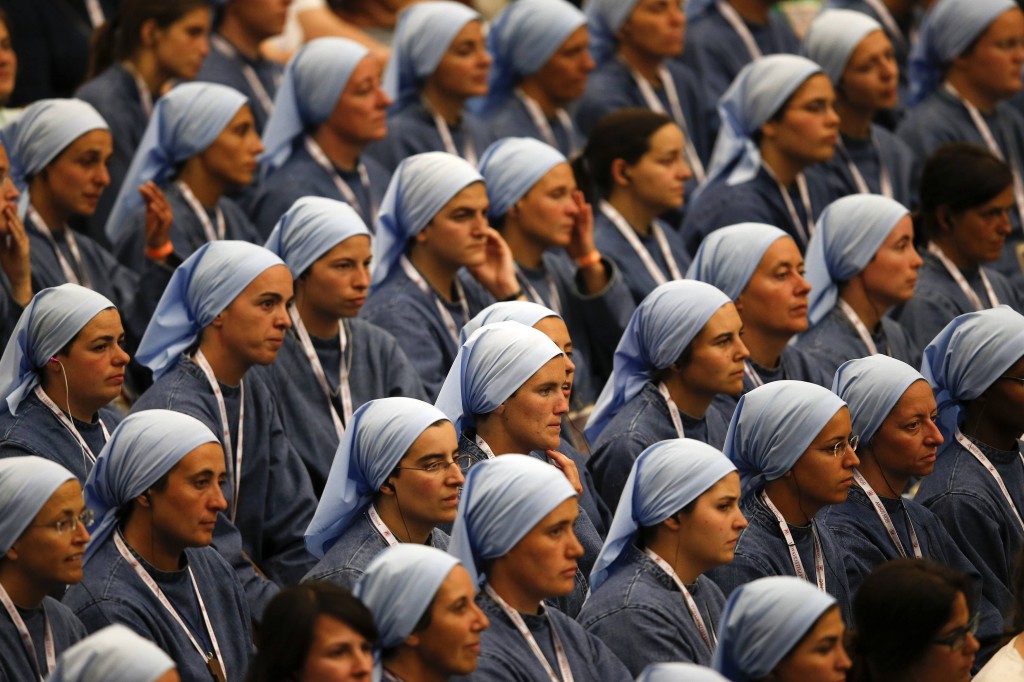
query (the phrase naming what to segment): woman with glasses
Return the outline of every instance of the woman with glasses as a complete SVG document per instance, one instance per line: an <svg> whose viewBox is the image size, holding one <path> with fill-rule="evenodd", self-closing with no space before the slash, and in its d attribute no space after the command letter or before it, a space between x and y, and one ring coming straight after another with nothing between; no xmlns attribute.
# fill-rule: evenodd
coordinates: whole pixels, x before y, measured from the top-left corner
<svg viewBox="0 0 1024 682"><path fill-rule="evenodd" d="M305 534L306 547L319 561L302 580L324 580L352 590L368 564L383 550L400 542L426 544L442 549L447 549L448 536L436 526L454 522L468 458L461 456L455 430L445 414L427 403L406 397L392 397L369 401L354 413L338 446L319 505Z"/></svg>

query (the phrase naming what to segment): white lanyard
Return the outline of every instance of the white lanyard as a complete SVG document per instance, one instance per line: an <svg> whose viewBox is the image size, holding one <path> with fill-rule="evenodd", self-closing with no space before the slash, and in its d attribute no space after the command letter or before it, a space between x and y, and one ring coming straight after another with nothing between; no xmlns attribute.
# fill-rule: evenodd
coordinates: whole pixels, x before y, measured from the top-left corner
<svg viewBox="0 0 1024 682"><path fill-rule="evenodd" d="M521 635L526 641L532 652L548 674L549 679L553 682L573 682L574 678L567 658L556 629L554 623L549 619L554 649L561 678L557 675L544 655L538 644L519 613L512 608L487 584L484 588L486 592L512 622Z"/></svg>
<svg viewBox="0 0 1024 682"><path fill-rule="evenodd" d="M759 497L776 518L789 550L793 566L797 577L810 581L804 568L787 522L763 490ZM817 532L812 520L811 528L812 534L816 581L818 589L824 592L826 588L823 555Z"/></svg>
<svg viewBox="0 0 1024 682"><path fill-rule="evenodd" d="M369 206L363 207L351 187L341 176L320 147L312 138L307 136L304 141L305 148L313 159L332 179L336 187L346 202L360 213L364 221L368 226L372 226L376 217L377 209L371 188L368 172L365 166L361 161L356 164L361 184L366 194Z"/></svg>
<svg viewBox="0 0 1024 682"><path fill-rule="evenodd" d="M658 387L658 391L664 399L666 404L678 438L685 438L684 430L680 413L676 405L672 399L667 388L663 382L659 382Z"/></svg>
<svg viewBox="0 0 1024 682"><path fill-rule="evenodd" d="M0 600L15 626L22 641L24 647L33 667L36 671L40 682L54 670L56 663L56 658L54 641L50 623L43 610L45 629L44 643L47 671L47 675L44 676L38 667L38 662L34 644L26 625L15 605L4 588L0 584Z"/></svg>
<svg viewBox="0 0 1024 682"><path fill-rule="evenodd" d="M709 631L690 592L669 563L647 547L644 551L647 556L672 579L682 594L687 607L702 639L709 650L713 653L718 640L715 634Z"/></svg>
<svg viewBox="0 0 1024 682"><path fill-rule="evenodd" d="M54 237L51 230L34 208L30 206L27 211L27 215L39 233L49 242L57 258L63 273L69 283L78 284L87 288L91 288L91 284L83 263L77 242L71 229L65 225L64 234L71 255L81 274L81 279L76 273L70 262L65 258Z"/></svg>
<svg viewBox="0 0 1024 682"><path fill-rule="evenodd" d="M860 170L853 161L840 135L837 139L836 146L846 158L846 165L860 194L873 194ZM879 161L879 174L880 194L889 198L893 198L893 188L888 168L885 163L875 135L871 133L871 141Z"/></svg>
<svg viewBox="0 0 1024 682"><path fill-rule="evenodd" d="M214 48L223 55L235 61L239 67L245 80L254 94L264 112L269 116L273 110L273 99L266 89L251 65L243 59L237 49L219 34L210 34L210 42Z"/></svg>
<svg viewBox="0 0 1024 682"><path fill-rule="evenodd" d="M347 336L343 322L339 322L340 365L338 384L338 390L342 405L344 420L343 423L336 410L332 399L333 393L327 380L325 371L303 322L294 305L290 304L288 311L293 325L310 366L324 393L331 418L339 439L344 435L344 424L350 423L352 415L352 399L349 381L349 369L346 360Z"/></svg>
<svg viewBox="0 0 1024 682"><path fill-rule="evenodd" d="M35 386L34 393L53 414L58 420L73 436L83 450L83 454L87 457L90 464L96 463L96 456L93 452L88 444L75 426L73 420L68 417L39 386ZM98 420L103 433L105 442L111 437L102 419Z"/></svg>
<svg viewBox="0 0 1024 682"><path fill-rule="evenodd" d="M907 43L907 39L902 30L889 10L881 0L865 0L866 4L878 15L879 19L891 36L895 36L901 43L905 47Z"/></svg>
<svg viewBox="0 0 1024 682"><path fill-rule="evenodd" d="M224 398L218 381L212 369L201 350L197 350L194 359L205 375L217 401L221 420L223 444L226 458L232 466L232 486L233 492L230 511L230 520L234 523L236 518L240 494L241 474L243 459L244 415L245 402L244 387L244 382L240 382L240 403L237 430L238 439L237 448L232 453L232 442L228 415Z"/></svg>
<svg viewBox="0 0 1024 682"><path fill-rule="evenodd" d="M522 91L518 87L515 91L516 96L524 106L533 123L547 144L558 149L557 141L552 128L550 122L537 102ZM575 128L567 111L559 106L556 110L556 117L569 138L569 152L566 156L573 156L578 151L575 142Z"/></svg>
<svg viewBox="0 0 1024 682"><path fill-rule="evenodd" d="M176 184L183 197L203 227L207 242L226 239L226 225L224 216L221 209L218 205L215 210L216 218L216 229L212 224L208 215L205 209L197 199L189 187L185 182L179 180Z"/></svg>
<svg viewBox="0 0 1024 682"><path fill-rule="evenodd" d="M927 247L928 251L938 259L977 311L981 311L986 309L978 295L968 283L959 269L936 244L930 242ZM979 266L978 271L988 299L992 308L997 307L1000 303L983 268Z"/></svg>
<svg viewBox="0 0 1024 682"><path fill-rule="evenodd" d="M900 539L890 516L880 498L860 472L855 469L853 474L856 483L865 493L875 510L878 516L901 556L906 558L907 554ZM909 515L905 513L913 551L916 558L923 558L919 540Z"/></svg>
<svg viewBox="0 0 1024 682"><path fill-rule="evenodd" d="M764 382L749 360L744 361L744 374L751 382L754 386L756 388L764 385Z"/></svg>
<svg viewBox="0 0 1024 682"><path fill-rule="evenodd" d="M478 433L475 437L475 442L479 448L483 451L487 459L494 459L495 455L490 447Z"/></svg>
<svg viewBox="0 0 1024 682"><path fill-rule="evenodd" d="M86 0L86 8L90 23L93 29L99 28L106 20L105 15L99 0Z"/></svg>
<svg viewBox="0 0 1024 682"><path fill-rule="evenodd" d="M792 224L798 233L803 239L805 247L814 231L813 214L806 178L802 172L796 175L796 183L805 212L806 222L801 221L787 189L777 178L773 170L765 164L761 164L768 174L776 183L790 216Z"/></svg>
<svg viewBox="0 0 1024 682"><path fill-rule="evenodd" d="M836 303L840 310L854 328L861 341L867 348L869 355L878 355L879 352L869 331L852 307L840 297Z"/></svg>
<svg viewBox="0 0 1024 682"><path fill-rule="evenodd" d="M205 652L177 611L152 577L141 565L129 550L118 529L114 536L114 541L118 551L164 608L180 626L192 644L206 662L215 679L220 680L226 679L226 670L215 632L210 620L202 597L193 573L191 567L187 568L204 622L214 650L213 652Z"/></svg>
<svg viewBox="0 0 1024 682"><path fill-rule="evenodd" d="M519 280L526 292L529 299L538 304L550 308L555 312L562 316L562 306L554 278L549 274L545 274L549 297L549 301L545 302L541 295L528 279L522 271L518 263L515 263L515 269Z"/></svg>
<svg viewBox="0 0 1024 682"><path fill-rule="evenodd" d="M706 172L693 144L693 138L689 132L681 106L680 99L670 72L663 64L658 69L658 75L670 104L671 112L666 112L661 102L650 83L637 71L630 66L631 74L648 108L653 111L671 116L683 132L685 143L684 154L697 182L703 182L706 176Z"/></svg>
<svg viewBox="0 0 1024 682"><path fill-rule="evenodd" d="M460 153L455 143L448 125L444 118L428 105L427 107L431 114L436 128L446 152L456 156L461 156L473 166L476 167L477 163L477 156L468 130L467 129L464 141L465 154Z"/></svg>
<svg viewBox="0 0 1024 682"><path fill-rule="evenodd" d="M133 77L135 81L139 96L139 102L145 113L147 120L152 115L153 105L153 97L146 83L129 62L123 62L123 66Z"/></svg>
<svg viewBox="0 0 1024 682"><path fill-rule="evenodd" d="M459 330L461 326L456 324L454 319L446 307L422 276L404 254L400 260L400 264L407 277L426 295L431 297L444 323L457 346L459 345ZM466 301L465 293L460 281L456 277L454 284L464 318L463 325L470 320L468 305Z"/></svg>
<svg viewBox="0 0 1024 682"><path fill-rule="evenodd" d="M751 61L757 60L762 57L762 53L748 27L736 10L724 0L718 0L717 4L717 8L720 13L733 29L738 34L745 46Z"/></svg>
<svg viewBox="0 0 1024 682"><path fill-rule="evenodd" d="M370 520L375 529L378 533L385 541L390 546L394 546L398 544L398 540L386 525L380 517L372 502L367 509L367 513Z"/></svg>
<svg viewBox="0 0 1024 682"><path fill-rule="evenodd" d="M676 280L682 279L682 275L663 232L656 222L651 223L650 228L669 270L669 277L659 268L646 248L640 241L636 232L620 213L606 200L601 200L599 206L600 210L612 223L638 256L650 275L657 285L665 284L669 279Z"/></svg>
<svg viewBox="0 0 1024 682"><path fill-rule="evenodd" d="M964 435L959 428L956 431L955 436L960 445L969 451L982 466L986 468L999 487L1006 501L1022 529L1024 531L1024 522L1001 476L994 466L981 450ZM1024 466L1024 454L1019 454L1022 464Z"/></svg>

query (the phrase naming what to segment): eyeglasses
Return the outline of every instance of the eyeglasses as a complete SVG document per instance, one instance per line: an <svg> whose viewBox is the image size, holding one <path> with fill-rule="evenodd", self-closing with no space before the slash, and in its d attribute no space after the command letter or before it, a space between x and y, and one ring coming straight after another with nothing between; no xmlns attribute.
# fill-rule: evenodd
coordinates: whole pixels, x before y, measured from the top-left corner
<svg viewBox="0 0 1024 682"><path fill-rule="evenodd" d="M468 469L473 462L473 458L469 455L460 455L451 460L445 461L434 461L422 467L410 467L396 466L395 469L413 470L426 472L432 475L445 475L452 465L457 465L461 472Z"/></svg>
<svg viewBox="0 0 1024 682"><path fill-rule="evenodd" d="M63 518L55 522L43 524L33 524L33 527L43 527L52 528L59 534L63 534L76 531L79 525L82 524L87 528L92 525L95 519L95 515L92 509L86 509L81 514L76 517Z"/></svg>
<svg viewBox="0 0 1024 682"><path fill-rule="evenodd" d="M859 436L853 436L847 441L841 441L830 447L827 446L822 448L822 450L831 452L833 456L837 458L845 454L846 449L849 448L852 452L856 452L859 444Z"/></svg>
<svg viewBox="0 0 1024 682"><path fill-rule="evenodd" d="M966 642L968 635L975 635L979 625L979 613L975 612L971 617L966 627L959 628L950 635L946 637L932 640L933 644L949 646L951 652L957 651L963 648Z"/></svg>
<svg viewBox="0 0 1024 682"><path fill-rule="evenodd" d="M1024 377L1017 377L1006 375L998 377L998 380L1003 380L1012 381L1024 386Z"/></svg>

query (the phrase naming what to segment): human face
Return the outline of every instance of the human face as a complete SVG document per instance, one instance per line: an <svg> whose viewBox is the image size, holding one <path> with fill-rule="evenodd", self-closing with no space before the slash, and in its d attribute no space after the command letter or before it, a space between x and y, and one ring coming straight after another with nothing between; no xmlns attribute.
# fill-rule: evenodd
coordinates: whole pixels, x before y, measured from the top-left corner
<svg viewBox="0 0 1024 682"><path fill-rule="evenodd" d="M913 244L913 221L908 215L901 218L861 274L866 291L869 297L885 309L905 302L913 296L919 269L923 262Z"/></svg>
<svg viewBox="0 0 1024 682"><path fill-rule="evenodd" d="M149 42L159 67L168 78L191 80L195 78L209 50L209 30L211 23L211 8L195 8L165 28L156 27L154 22L146 22L143 26L143 36L150 30L152 38Z"/></svg>
<svg viewBox="0 0 1024 682"><path fill-rule="evenodd" d="M80 517L86 510L80 483L73 479L65 482L54 492L36 515L32 522L7 552L6 556L23 576L29 577L33 584L48 592L64 586L81 582L83 576L82 561L84 550L90 536L83 523L78 523L74 530L66 529L59 534L53 524Z"/></svg>
<svg viewBox="0 0 1024 682"><path fill-rule="evenodd" d="M739 501L741 492L739 475L732 471L699 496L692 510L679 515L679 555L684 557L702 573L715 567L729 563L733 560L735 547L740 533L748 524L739 507Z"/></svg>
<svg viewBox="0 0 1024 682"><path fill-rule="evenodd" d="M834 504L840 504L846 500L848 491L853 483L853 470L861 462L849 444L842 448L838 456L834 456L834 448L839 443L848 442L852 436L850 414L848 408L844 406L832 417L795 464L787 476L792 475L796 487L801 498L819 507Z"/></svg>
<svg viewBox="0 0 1024 682"><path fill-rule="evenodd" d="M147 491L152 517L154 538L167 550L180 552L189 547L205 547L211 543L218 513L227 509L227 503L221 488L226 479L224 451L218 442L208 442L196 448L178 462L169 472L166 486L161 490L151 489Z"/></svg>
<svg viewBox="0 0 1024 682"><path fill-rule="evenodd" d="M589 39L586 26L581 26L574 31L569 36L541 68L525 79L540 88L546 95L548 99L559 105L563 106L581 97L585 89L589 74L596 66L588 48Z"/></svg>
<svg viewBox="0 0 1024 682"><path fill-rule="evenodd" d="M0 104L6 104L14 90L17 67L17 57L14 51L8 27L4 22L0 21Z"/></svg>
<svg viewBox="0 0 1024 682"><path fill-rule="evenodd" d="M48 373L47 386L63 383L66 378L69 399L93 413L110 402L119 395L124 382L125 368L130 358L123 348L125 335L119 312L111 307L100 312L84 326L66 353L57 353L63 377Z"/></svg>
<svg viewBox="0 0 1024 682"><path fill-rule="evenodd" d="M256 129L251 111L248 105L243 105L211 145L197 155L209 174L227 184L234 186L242 186L249 185L258 166L257 157L264 149L259 135Z"/></svg>
<svg viewBox="0 0 1024 682"><path fill-rule="evenodd" d="M291 0L237 0L228 4L225 9L249 34L262 40L281 34L284 30L288 10Z"/></svg>
<svg viewBox="0 0 1024 682"><path fill-rule="evenodd" d="M1001 255L1007 237L1011 232L1010 211L1014 210L1016 205L1012 187L1008 187L1002 192L985 204L950 215L952 229L945 234L944 246L948 245L951 249L950 258L960 267L976 267L981 264L997 260Z"/></svg>
<svg viewBox="0 0 1024 682"><path fill-rule="evenodd" d="M428 86L450 98L459 99L466 99L487 94L489 73L492 59L486 48L485 38L480 22L474 20L466 24L451 42L435 70L427 80Z"/></svg>
<svg viewBox="0 0 1024 682"><path fill-rule="evenodd" d="M821 616L812 628L787 656L778 664L773 672L772 678L778 682L844 682L852 663L843 645L843 638L846 630L838 607L832 607Z"/></svg>
<svg viewBox="0 0 1024 682"><path fill-rule="evenodd" d="M850 57L843 72L838 89L839 98L854 108L867 111L890 109L898 104L898 95L897 88L899 69L891 42L881 29L868 34L856 47Z"/></svg>
<svg viewBox="0 0 1024 682"><path fill-rule="evenodd" d="M486 260L487 232L487 210L489 205L484 184L477 182L466 187L453 197L416 237L416 246L421 247L435 259L452 268L481 265Z"/></svg>
<svg viewBox="0 0 1024 682"><path fill-rule="evenodd" d="M293 288L291 273L285 265L276 265L267 269L251 282L210 324L220 331L222 342L231 353L243 361L246 366L272 364L291 324L286 305L291 300Z"/></svg>
<svg viewBox="0 0 1024 682"><path fill-rule="evenodd" d="M685 143L683 135L678 126L673 123L664 126L656 131L648 140L648 149L634 165L628 165L622 160L617 160L613 163L623 164L623 168L620 172L628 182L627 187L636 200L660 213L683 205L684 183L693 176L685 158Z"/></svg>
<svg viewBox="0 0 1024 682"><path fill-rule="evenodd" d="M828 77L823 74L814 74L799 87L786 103L781 119L768 121L761 128L763 135L762 145L771 144L784 156L804 166L832 159L838 135L839 118L835 111L835 94Z"/></svg>
<svg viewBox="0 0 1024 682"><path fill-rule="evenodd" d="M17 208L17 200L20 195L10 176L10 165L9 158L3 145L0 145L0 201L2 201L1 207Z"/></svg>
<svg viewBox="0 0 1024 682"><path fill-rule="evenodd" d="M430 623L428 627L410 636L406 641L413 646L428 668L448 676L469 675L475 668L480 649L480 633L489 626L489 619L475 603L473 583L463 566L455 566L440 586L430 607Z"/></svg>
<svg viewBox="0 0 1024 682"><path fill-rule="evenodd" d="M1013 436L1021 434L1024 430L1024 386L1021 382L1002 377L1024 378L1024 357L1005 370L1000 377L983 394L985 401L985 418L1001 432Z"/></svg>
<svg viewBox="0 0 1024 682"><path fill-rule="evenodd" d="M938 416L933 392L927 382L919 379L908 387L869 442L861 446L863 455L873 457L884 473L891 472L902 479L914 477L920 478L932 473L935 465L937 450L944 440L935 421ZM892 491L899 495L903 491Z"/></svg>
<svg viewBox="0 0 1024 682"><path fill-rule="evenodd" d="M456 515L460 488L465 481L459 466L443 464L454 461L459 455L458 439L453 425L447 420L426 429L416 440L399 463L400 470L397 475L389 477L388 482L391 487L404 516L419 524L433 526L444 523L452 523ZM442 469L437 473L419 470L436 462L442 463Z"/></svg>
<svg viewBox="0 0 1024 682"><path fill-rule="evenodd" d="M976 91L985 99L994 102L1010 97L1021 89L1021 73L1024 66L1024 13L1013 7L997 17L980 36L972 49L954 59L952 69L960 72L971 89Z"/></svg>
<svg viewBox="0 0 1024 682"><path fill-rule="evenodd" d="M533 241L547 247L567 247L570 243L574 226L580 211L579 206L573 198L573 192L578 188L570 166L564 162L554 167L539 180L510 210L510 214L514 214L515 223L519 230Z"/></svg>
<svg viewBox="0 0 1024 682"><path fill-rule="evenodd" d="M683 385L687 391L711 397L720 393L739 395L743 388L744 361L749 357L749 353L741 338L743 323L733 303L727 303L712 316L691 343L691 358L679 371Z"/></svg>
<svg viewBox="0 0 1024 682"><path fill-rule="evenodd" d="M677 56L683 52L686 17L680 0L639 0L617 34L620 43L640 52L658 58L665 58Z"/></svg>
<svg viewBox="0 0 1024 682"><path fill-rule="evenodd" d="M308 308L325 317L341 318L356 317L365 301L370 280L370 266L372 259L370 236L355 235L337 244L316 260L296 282L297 305L300 315Z"/></svg>
<svg viewBox="0 0 1024 682"><path fill-rule="evenodd" d="M566 368L563 356L559 355L551 359L523 384L494 413L511 440L525 453L535 450L557 450L560 442L561 419L568 411L568 403L562 388L566 379Z"/></svg>
<svg viewBox="0 0 1024 682"><path fill-rule="evenodd" d="M565 366L565 380L562 386L562 393L566 401L570 400L576 366L573 361L573 344L566 325L561 318L553 316L544 318L535 324L534 328L540 331L550 338L563 352L563 358Z"/></svg>
<svg viewBox="0 0 1024 682"><path fill-rule="evenodd" d="M31 182L32 194L48 197L56 213L63 215L92 216L104 190L111 183L107 165L112 153L112 137L107 130L93 130L79 137L66 148Z"/></svg>
<svg viewBox="0 0 1024 682"><path fill-rule="evenodd" d="M560 503L523 537L506 555L496 560L491 570L504 573L505 582L513 584L517 592L525 597L524 601L538 604L545 599L568 595L574 588L574 582L578 559L583 555L583 548L574 534L573 526L579 514L577 497L573 496Z"/></svg>
<svg viewBox="0 0 1024 682"><path fill-rule="evenodd" d="M746 329L755 329L782 335L792 335L808 330L807 309L810 286L804 276L804 260L794 241L789 237L776 240L766 251L750 280L736 301L736 306L742 318Z"/></svg>
<svg viewBox="0 0 1024 682"><path fill-rule="evenodd" d="M381 86L382 67L380 61L370 55L360 61L354 69L325 125L342 140L355 147L361 148L370 143L384 138L387 133L387 111L392 102Z"/></svg>
<svg viewBox="0 0 1024 682"><path fill-rule="evenodd" d="M363 636L341 621L328 615L317 615L313 631L313 641L307 654L300 682L368 682L371 678L373 667L372 643L366 640Z"/></svg>
<svg viewBox="0 0 1024 682"><path fill-rule="evenodd" d="M949 644L931 643L923 659L909 671L905 679L926 680L930 682L966 682L971 679L971 671L975 656L980 646L974 635L968 631L963 646L954 650ZM964 594L958 593L953 603L951 617L933 639L939 640L949 638L964 631L967 627L971 615Z"/></svg>

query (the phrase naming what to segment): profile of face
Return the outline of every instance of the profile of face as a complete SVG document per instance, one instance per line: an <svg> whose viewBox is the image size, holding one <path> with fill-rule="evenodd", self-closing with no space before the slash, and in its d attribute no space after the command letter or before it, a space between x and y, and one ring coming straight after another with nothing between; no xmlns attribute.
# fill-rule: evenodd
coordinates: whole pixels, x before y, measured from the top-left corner
<svg viewBox="0 0 1024 682"><path fill-rule="evenodd" d="M370 682L374 665L372 643L351 627L338 619L326 614L319 614L314 624L312 643L307 653L304 666L301 672L300 682Z"/></svg>
<svg viewBox="0 0 1024 682"><path fill-rule="evenodd" d="M261 40L281 34L284 30L289 6L293 0L248 0L233 3L226 9L232 13L235 20L250 34Z"/></svg>
<svg viewBox="0 0 1024 682"><path fill-rule="evenodd" d="M864 37L851 54L842 74L837 91L839 99L857 110L872 111L892 109L898 102L898 91L899 69L892 44L885 32L877 29Z"/></svg>
<svg viewBox="0 0 1024 682"><path fill-rule="evenodd" d="M808 78L793 94L785 104L781 116L768 121L761 127L762 137L761 145L763 150L767 144L773 145L780 154L804 166L827 161L832 158L838 135L839 117L834 108L836 98L833 87L827 76L819 73Z"/></svg>
<svg viewBox="0 0 1024 682"><path fill-rule="evenodd" d="M6 104L10 97L15 86L17 67L17 57L14 50L8 26L0 20L0 105Z"/></svg>
<svg viewBox="0 0 1024 682"><path fill-rule="evenodd" d="M209 34L212 18L212 9L199 7L187 12L177 20L162 29L152 19L142 25L142 46L151 50L158 66L167 78L175 78L183 80L194 80L209 50Z"/></svg>
<svg viewBox="0 0 1024 682"><path fill-rule="evenodd" d="M353 147L361 149L372 142L383 139L387 133L387 111L392 102L382 87L381 82L383 68L379 60L372 56L367 56L360 61L353 70L332 112L324 124L330 128L333 134Z"/></svg>
<svg viewBox="0 0 1024 682"><path fill-rule="evenodd" d="M17 200L21 194L16 187L10 175L10 162L5 147L0 143L0 202L0 209L5 208L17 209Z"/></svg>
<svg viewBox="0 0 1024 682"><path fill-rule="evenodd" d="M566 325L563 319L559 317L551 316L538 321L533 327L547 336L563 351L563 358L565 366L565 380L562 386L562 393L566 401L570 400L576 366L573 361L573 344Z"/></svg>
<svg viewBox="0 0 1024 682"><path fill-rule="evenodd" d="M218 442L210 442L199 446L184 457L168 472L166 485L160 490L150 488L145 495L135 498L136 506L148 507L152 520L153 534L163 548L205 547L211 543L218 514L228 508L222 489L227 479L223 449Z"/></svg>
<svg viewBox="0 0 1024 682"><path fill-rule="evenodd" d="M900 219L860 275L863 279L864 288L869 298L884 310L903 303L912 298L917 281L918 270L924 262L913 245L914 228L911 217L907 215Z"/></svg>
<svg viewBox="0 0 1024 682"><path fill-rule="evenodd" d="M109 308L96 314L79 332L67 351L57 353L56 357L60 362L50 361L47 365L45 387L58 386L63 390L66 381L67 394L80 406L103 407L119 395L124 381L125 369L130 357L124 350L125 334L119 312L114 308Z"/></svg>
<svg viewBox="0 0 1024 682"><path fill-rule="evenodd" d="M286 304L292 299L293 287L292 275L285 265L274 265L260 274L213 320L207 329L213 328L217 331L224 346L247 366L271 364L276 357L291 323Z"/></svg>
<svg viewBox="0 0 1024 682"><path fill-rule="evenodd" d="M984 418L1001 434L1006 434L1011 438L1024 432L1024 371L1024 356L1003 372L975 403L983 401Z"/></svg>
<svg viewBox="0 0 1024 682"><path fill-rule="evenodd" d="M690 359L677 370L686 390L704 396L712 396L722 393L738 396L742 391L745 361L750 355L741 337L743 324L734 304L729 302L714 313L690 344Z"/></svg>
<svg viewBox="0 0 1024 682"><path fill-rule="evenodd" d="M686 25L687 23L681 0L638 0L630 14L616 35L619 44L641 53L659 58L668 58L680 55L683 51Z"/></svg>
<svg viewBox="0 0 1024 682"><path fill-rule="evenodd" d="M37 175L31 180L30 185L34 206L38 200L49 202L56 213L69 216L91 216L95 211L100 198L110 182L107 164L113 152L112 139L110 131L97 129L88 132L79 137L67 147Z"/></svg>
<svg viewBox="0 0 1024 682"><path fill-rule="evenodd" d="M837 605L823 613L809 631L774 669L770 678L776 682L842 682L846 680L846 672L853 666L843 644L846 629Z"/></svg>
<svg viewBox="0 0 1024 682"><path fill-rule="evenodd" d="M335 245L314 262L295 282L296 302L300 315L306 310L312 310L325 317L344 318L356 317L365 302L370 280L370 267L372 260L371 241L368 235L355 235Z"/></svg>
<svg viewBox="0 0 1024 682"><path fill-rule="evenodd" d="M589 38L586 26L581 26L571 33L542 67L524 79L541 90L549 100L560 106L566 105L582 96L585 90L589 74L595 69L595 63L588 48Z"/></svg>
<svg viewBox="0 0 1024 682"><path fill-rule="evenodd" d="M971 614L963 592L958 592L952 606L949 620L936 635L922 659L908 671L905 679L917 679L938 682L966 682L971 679L971 669L980 646L971 629Z"/></svg>
<svg viewBox="0 0 1024 682"><path fill-rule="evenodd" d="M693 176L685 156L685 140L679 127L672 123L663 126L653 133L648 140L647 151L633 164L629 164L623 159L616 159L612 165L612 173L617 185L627 190L636 201L653 209L659 213L682 206L685 182Z"/></svg>
<svg viewBox="0 0 1024 682"><path fill-rule="evenodd" d="M536 450L555 450L559 449L562 417L568 412L568 402L563 390L566 379L566 367L564 357L559 355L552 358L528 379L488 417L489 421L497 420L510 439L519 446L519 451L526 453Z"/></svg>
<svg viewBox="0 0 1024 682"><path fill-rule="evenodd" d="M840 504L846 500L848 491L853 483L853 470L859 465L860 461L851 445L851 420L848 408L843 406L829 421L819 433L787 474L801 499L819 507L835 504Z"/></svg>
<svg viewBox="0 0 1024 682"><path fill-rule="evenodd" d="M908 387L869 442L861 444L859 452L862 458L873 457L883 472L893 472L901 478L921 478L932 473L935 465L937 450L944 440L936 422L938 414L933 393L928 383L919 379ZM890 491L900 495L904 491Z"/></svg>
<svg viewBox="0 0 1024 682"><path fill-rule="evenodd" d="M747 330L754 329L776 335L790 336L808 330L808 296L811 288L804 276L804 259L792 238L785 237L775 241L766 251L746 286L736 300L736 306Z"/></svg>
<svg viewBox="0 0 1024 682"><path fill-rule="evenodd" d="M445 680L448 676L467 675L475 670L480 648L480 633L489 626L489 619L476 604L474 587L469 575L462 566L455 566L440 586L429 609L430 615L428 627L411 634L404 643L416 650L418 656L428 669L444 675Z"/></svg>
<svg viewBox="0 0 1024 682"><path fill-rule="evenodd" d="M702 573L715 567L729 563L733 560L735 547L740 533L748 524L739 506L741 492L739 473L730 472L698 497L689 513L685 511L675 516L679 528L677 553L684 557Z"/></svg>
<svg viewBox="0 0 1024 682"><path fill-rule="evenodd" d="M80 482L73 479L63 483L49 498L23 533L13 544L3 557L20 574L48 593L68 585L81 582L83 575L82 561L85 547L90 537L85 523L80 521L87 512Z"/></svg>
<svg viewBox="0 0 1024 682"><path fill-rule="evenodd" d="M508 214L518 230L532 241L548 247L566 248L570 243L575 223L580 212L580 208L573 197L573 192L577 190L577 185L570 166L566 163L560 163L547 172L525 195L510 208Z"/></svg>
<svg viewBox="0 0 1024 682"><path fill-rule="evenodd" d="M423 431L399 462L397 474L389 477L379 494L394 496L403 518L416 522L418 526L451 523L455 520L460 490L465 480L460 468L455 462L459 455L458 439L453 424L445 420L429 427Z"/></svg>
<svg viewBox="0 0 1024 682"><path fill-rule="evenodd" d="M1008 236L1013 228L1010 219L1010 212L1016 209L1013 187L1009 186L990 200L978 206L956 212L952 212L945 208L940 208L939 217L944 251L948 246L951 251L950 258L961 267L974 267L997 260L1001 255Z"/></svg>
<svg viewBox="0 0 1024 682"><path fill-rule="evenodd" d="M488 80L492 59L486 48L486 42L481 22L475 20L467 23L452 40L433 73L427 78L427 87L433 89L449 98L462 99L486 95L488 90Z"/></svg>
<svg viewBox="0 0 1024 682"><path fill-rule="evenodd" d="M432 258L454 269L465 266L471 267L483 264L487 257L487 231L488 225L487 212L489 205L485 187L481 181L462 188L415 237L415 248L424 250Z"/></svg>
<svg viewBox="0 0 1024 682"><path fill-rule="evenodd" d="M970 89L979 93L985 98L995 102L1008 98L1021 89L1021 72L1024 67L1024 14L1020 9L1012 8L999 15L974 42L973 47L953 60L950 71L960 73Z"/></svg>
<svg viewBox="0 0 1024 682"><path fill-rule="evenodd" d="M239 187L249 185L258 166L258 156L264 148L254 122L250 107L246 104L242 106L214 141L196 157L210 175L229 186Z"/></svg>

